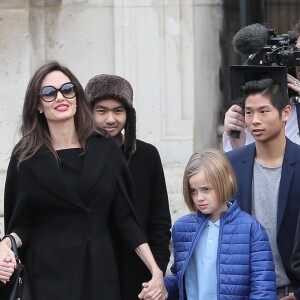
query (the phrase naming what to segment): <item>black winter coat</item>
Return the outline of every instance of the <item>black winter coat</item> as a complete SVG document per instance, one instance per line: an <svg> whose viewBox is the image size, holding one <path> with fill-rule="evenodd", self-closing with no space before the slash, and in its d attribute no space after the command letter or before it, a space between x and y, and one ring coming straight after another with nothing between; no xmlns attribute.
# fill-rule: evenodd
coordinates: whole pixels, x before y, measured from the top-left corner
<svg viewBox="0 0 300 300"><path fill-rule="evenodd" d="M134 206L138 215L154 257L161 270L165 273L170 257L170 249L169 251L171 220L168 199L164 174L160 157L158 151L153 145L137 140L136 143L136 151L131 157L128 163L131 174L133 178L135 191ZM146 267L135 253L124 246L123 249L117 252L121 253L120 268L120 276L122 300L135 300L142 289L142 283L151 280L151 275Z"/></svg>
<svg viewBox="0 0 300 300"><path fill-rule="evenodd" d="M15 232L20 236L23 243L23 261L26 265L34 300L120 300L119 284L117 268L108 226L109 221L115 224L123 238L132 250L146 241L129 199L132 189L131 178L123 155L119 148L112 139L95 136L88 139L86 151L83 160L82 172L77 194L68 186L57 161L53 154L46 149L42 149L30 159L22 163L18 171L16 164L16 157L12 157L8 170L5 189L5 217L6 233Z"/></svg>

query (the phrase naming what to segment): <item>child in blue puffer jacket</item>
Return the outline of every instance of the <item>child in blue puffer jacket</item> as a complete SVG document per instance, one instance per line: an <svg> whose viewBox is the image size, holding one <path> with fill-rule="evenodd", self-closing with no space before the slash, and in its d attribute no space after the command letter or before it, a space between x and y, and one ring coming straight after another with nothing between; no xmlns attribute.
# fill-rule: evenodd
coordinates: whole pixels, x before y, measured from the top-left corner
<svg viewBox="0 0 300 300"><path fill-rule="evenodd" d="M168 294L168 299L195 300L232 300L253 299L276 300L275 269L271 249L266 231L258 221L248 214L240 210L236 201L231 199L237 188L234 172L228 160L221 151L213 149L209 149L200 153L196 153L192 155L186 167L183 180L183 188L184 200L192 213L181 218L175 222L172 231L174 262L171 268L172 275L165 277L165 284ZM162 299L158 291L155 295L146 294L145 299ZM148 284L143 284L146 291Z"/></svg>

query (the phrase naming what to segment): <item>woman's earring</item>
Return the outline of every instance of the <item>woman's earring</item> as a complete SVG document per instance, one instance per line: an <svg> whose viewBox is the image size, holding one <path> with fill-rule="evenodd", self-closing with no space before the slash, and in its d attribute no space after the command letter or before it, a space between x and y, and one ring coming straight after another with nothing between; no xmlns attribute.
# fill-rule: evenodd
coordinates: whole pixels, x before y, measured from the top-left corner
<svg viewBox="0 0 300 300"><path fill-rule="evenodd" d="M42 114L44 112L41 110L39 110L39 113Z"/></svg>

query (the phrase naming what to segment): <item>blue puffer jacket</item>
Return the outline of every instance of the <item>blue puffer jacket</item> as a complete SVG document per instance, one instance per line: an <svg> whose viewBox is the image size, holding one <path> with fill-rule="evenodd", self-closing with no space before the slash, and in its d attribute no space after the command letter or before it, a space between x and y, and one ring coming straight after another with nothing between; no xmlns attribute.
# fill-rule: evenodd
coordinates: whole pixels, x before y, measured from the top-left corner
<svg viewBox="0 0 300 300"><path fill-rule="evenodd" d="M240 210L236 201L231 201L232 204L227 211L221 214L217 264L218 300L236 300L253 299L276 300L276 287L274 265L271 249L266 231L258 221L248 214ZM200 212L196 212L185 216L177 220L174 225L172 230L172 234L174 254L174 262L171 268L172 274L164 279L169 295L168 299L186 299L184 285L184 276L188 263L195 248L197 241L209 219L209 215L205 215Z"/></svg>

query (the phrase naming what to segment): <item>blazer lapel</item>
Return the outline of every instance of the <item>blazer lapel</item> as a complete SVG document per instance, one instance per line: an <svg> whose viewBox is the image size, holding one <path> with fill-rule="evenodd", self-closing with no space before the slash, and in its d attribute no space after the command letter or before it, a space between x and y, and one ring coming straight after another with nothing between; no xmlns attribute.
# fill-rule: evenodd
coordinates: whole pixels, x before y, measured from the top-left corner
<svg viewBox="0 0 300 300"><path fill-rule="evenodd" d="M294 172L294 165L296 161L296 153L295 148L292 142L288 139L286 139L286 145L284 157L282 167L280 183L279 190L278 198L277 221L277 233L279 229L285 212L285 211L288 199L289 191L290 191L290 187Z"/></svg>
<svg viewBox="0 0 300 300"><path fill-rule="evenodd" d="M72 203L77 206L84 207L77 195L75 193L66 183L62 173L59 168L59 164L52 152L47 149L46 147L42 147L35 156L32 157L28 162L29 167L35 175L38 180L49 190L61 198Z"/></svg>
<svg viewBox="0 0 300 300"><path fill-rule="evenodd" d="M245 152L243 157L241 161L242 179L242 189L241 193L243 201L243 210L250 214L251 214L252 190L253 168L256 150L255 149L255 143L251 144L245 148Z"/></svg>

